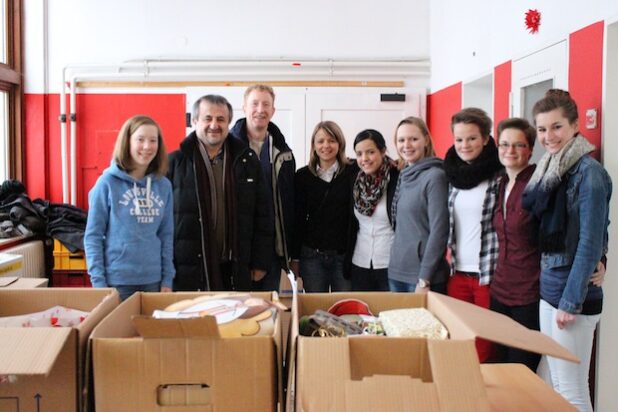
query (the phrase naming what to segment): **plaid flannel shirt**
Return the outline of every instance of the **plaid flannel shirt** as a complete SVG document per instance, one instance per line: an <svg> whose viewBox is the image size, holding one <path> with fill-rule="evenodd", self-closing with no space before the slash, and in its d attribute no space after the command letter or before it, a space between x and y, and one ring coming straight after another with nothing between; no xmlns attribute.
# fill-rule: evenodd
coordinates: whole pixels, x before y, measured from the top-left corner
<svg viewBox="0 0 618 412"><path fill-rule="evenodd" d="M480 275L479 280L479 285L488 285L495 270L499 251L497 234L492 223L493 213L497 198L499 185L499 176L497 173L489 180L483 203L481 222L481 245L479 257L479 271ZM460 190L449 184L448 211L449 209L449 228L448 247L451 253L451 276L456 272L456 240L454 214L454 205L455 199Z"/></svg>

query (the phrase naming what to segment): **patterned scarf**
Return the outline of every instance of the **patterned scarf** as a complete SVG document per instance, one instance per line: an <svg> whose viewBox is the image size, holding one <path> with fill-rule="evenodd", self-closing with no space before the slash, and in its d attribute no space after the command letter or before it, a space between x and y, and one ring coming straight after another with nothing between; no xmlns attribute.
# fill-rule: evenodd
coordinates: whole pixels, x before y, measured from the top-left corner
<svg viewBox="0 0 618 412"><path fill-rule="evenodd" d="M382 160L382 164L377 171L375 176L369 175L361 170L358 174L355 181L353 191L354 204L359 213L366 216L372 216L387 187L390 177L390 170L392 166L392 161L389 157L385 155Z"/></svg>
<svg viewBox="0 0 618 412"><path fill-rule="evenodd" d="M568 178L564 178L565 174L584 156L593 151L595 147L579 134L572 139L556 154L545 153L539 162L534 173L524 191L522 202L523 207L532 213L540 221L539 234L539 247L542 252L556 252L563 251L565 247L565 231L567 220L567 196L566 192Z"/></svg>

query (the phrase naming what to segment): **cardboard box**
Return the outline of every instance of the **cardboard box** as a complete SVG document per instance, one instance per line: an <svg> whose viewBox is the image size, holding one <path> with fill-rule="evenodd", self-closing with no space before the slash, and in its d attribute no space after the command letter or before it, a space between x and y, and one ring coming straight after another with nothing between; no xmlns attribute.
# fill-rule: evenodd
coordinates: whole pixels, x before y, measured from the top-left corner
<svg viewBox="0 0 618 412"><path fill-rule="evenodd" d="M0 277L8 276L19 277L23 276L23 256L5 253L0 253Z"/></svg>
<svg viewBox="0 0 618 412"><path fill-rule="evenodd" d="M26 278L5 276L0 278L0 290L5 289L28 289L32 288L47 287L49 279L45 278Z"/></svg>
<svg viewBox="0 0 618 412"><path fill-rule="evenodd" d="M482 364L480 367L486 389L491 411L500 412L545 411L576 411L576 408L550 387L538 376L522 364Z"/></svg>
<svg viewBox="0 0 618 412"><path fill-rule="evenodd" d="M96 412L144 411L274 411L282 399L282 352L280 312L275 323L275 330L272 336L256 336L232 338L220 338L214 316L195 319L154 319L149 317L155 309L163 309L174 302L214 293L139 293L132 296L115 309L92 333ZM277 300L277 295L263 292L250 294L268 300Z"/></svg>
<svg viewBox="0 0 618 412"><path fill-rule="evenodd" d="M19 289L0 290L0 316L13 316L42 311L57 305L90 312L86 319L75 327L4 328L0 328L0 375L10 376L13 382L0 384L0 410L10 412L27 411L81 411L85 404L87 383L85 369L88 337L94 326L117 306L119 302L118 293L113 289L89 289L85 290L67 289L38 288L17 290Z"/></svg>
<svg viewBox="0 0 618 412"><path fill-rule="evenodd" d="M490 411L491 405L481 371L474 343L474 338L479 337L503 344L572 361L579 361L574 355L545 335L528 329L505 316L450 297L434 293L422 294L365 292L360 293L300 294L293 300L292 347L289 353L288 398L286 402L288 410L307 411L403 411L412 404L420 411ZM365 301L376 316L382 311L401 308L426 307L449 329L449 340L430 340L414 338L373 337L325 338L298 336L298 319L304 315L311 315L318 309L326 310L338 300L353 298Z"/></svg>

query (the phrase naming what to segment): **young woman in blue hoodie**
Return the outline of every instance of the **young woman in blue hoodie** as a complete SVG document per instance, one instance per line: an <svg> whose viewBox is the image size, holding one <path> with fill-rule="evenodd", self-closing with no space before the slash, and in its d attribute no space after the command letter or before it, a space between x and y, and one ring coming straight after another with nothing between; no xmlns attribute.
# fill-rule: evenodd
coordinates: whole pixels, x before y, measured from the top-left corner
<svg viewBox="0 0 618 412"><path fill-rule="evenodd" d="M89 211L84 240L89 273L93 287L115 287L123 301L137 291L170 292L175 272L173 261L173 201L171 184L165 176L169 164L160 128L156 122L147 116L138 115L127 120L118 134L110 167L104 171L89 194Z"/></svg>

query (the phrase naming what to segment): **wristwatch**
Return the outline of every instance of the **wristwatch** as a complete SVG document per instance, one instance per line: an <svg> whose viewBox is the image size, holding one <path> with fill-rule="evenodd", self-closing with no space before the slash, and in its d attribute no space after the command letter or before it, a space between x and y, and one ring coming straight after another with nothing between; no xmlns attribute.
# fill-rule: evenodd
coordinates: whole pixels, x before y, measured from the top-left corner
<svg viewBox="0 0 618 412"><path fill-rule="evenodd" d="M430 285L431 284L427 281L423 279L419 278L418 281L418 286L421 288L428 288Z"/></svg>

